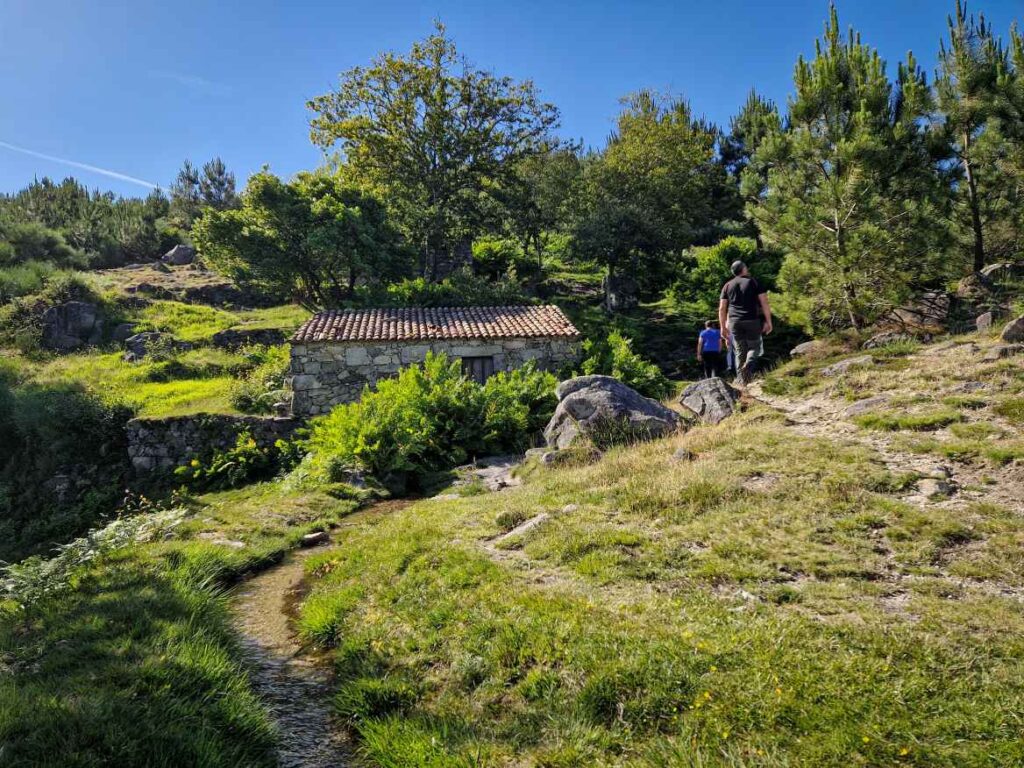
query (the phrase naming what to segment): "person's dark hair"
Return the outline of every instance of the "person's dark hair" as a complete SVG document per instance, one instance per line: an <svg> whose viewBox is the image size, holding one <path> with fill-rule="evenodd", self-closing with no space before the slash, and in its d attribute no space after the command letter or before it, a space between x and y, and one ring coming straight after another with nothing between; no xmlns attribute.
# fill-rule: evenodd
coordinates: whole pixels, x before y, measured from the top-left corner
<svg viewBox="0 0 1024 768"><path fill-rule="evenodd" d="M714 328L715 324L715 321L711 320L707 320L705 323L705 327L706 329L710 329Z"/></svg>
<svg viewBox="0 0 1024 768"><path fill-rule="evenodd" d="M736 260L731 266L731 271L734 276L738 276L748 267L742 260Z"/></svg>

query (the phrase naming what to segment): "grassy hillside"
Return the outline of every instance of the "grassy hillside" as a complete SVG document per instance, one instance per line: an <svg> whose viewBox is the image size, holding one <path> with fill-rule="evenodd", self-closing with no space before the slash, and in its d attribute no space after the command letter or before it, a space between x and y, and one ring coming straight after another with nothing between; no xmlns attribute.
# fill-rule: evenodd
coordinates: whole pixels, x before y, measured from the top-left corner
<svg viewBox="0 0 1024 768"><path fill-rule="evenodd" d="M595 465L531 470L525 486L497 495L423 501L387 518L347 528L337 548L308 563L315 590L304 608L299 630L310 640L333 647L340 680L336 704L357 730L370 763L383 766L432 765L1017 765L1024 759L1019 733L1024 710L1024 611L1024 519L1020 511L964 488L957 501L919 499L915 485L922 473L894 465L870 444L843 435L808 437L774 409L759 404L717 428L697 428L685 436L612 451ZM1018 358L984 366L938 365L926 395L932 398L977 377L988 384L985 409L1014 412L1024 364ZM921 365L908 348L880 352L879 385ZM769 388L811 367L819 377L824 361L782 368L769 379ZM521 536L502 537L507 528L545 512L551 517ZM980 423L976 401L944 405L964 415L962 423ZM1004 452L987 471L1020 472ZM855 376L832 385L834 393L868 386Z"/></svg>

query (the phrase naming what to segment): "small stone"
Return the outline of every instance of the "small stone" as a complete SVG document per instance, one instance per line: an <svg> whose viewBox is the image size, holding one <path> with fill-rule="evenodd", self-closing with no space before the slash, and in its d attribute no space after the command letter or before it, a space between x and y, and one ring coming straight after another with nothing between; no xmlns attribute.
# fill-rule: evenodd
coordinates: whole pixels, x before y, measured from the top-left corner
<svg viewBox="0 0 1024 768"><path fill-rule="evenodd" d="M980 332L988 331L992 326L994 319L992 311L988 311L983 313L976 318L975 323L976 329Z"/></svg>
<svg viewBox="0 0 1024 768"><path fill-rule="evenodd" d="M571 503L564 506L561 510L563 514L570 514L575 512L579 510L579 505L577 504Z"/></svg>
<svg viewBox="0 0 1024 768"><path fill-rule="evenodd" d="M303 536L299 544L303 547L312 547L328 543L330 540L330 534L326 531L317 531Z"/></svg>
<svg viewBox="0 0 1024 768"><path fill-rule="evenodd" d="M671 458L672 462L688 462L696 459L696 454L685 448L678 448L673 454Z"/></svg>
<svg viewBox="0 0 1024 768"><path fill-rule="evenodd" d="M889 398L885 395L878 395L857 401L846 408L844 414L849 417L861 415L887 403Z"/></svg>
<svg viewBox="0 0 1024 768"><path fill-rule="evenodd" d="M951 496L954 490L953 486L945 480L933 478L925 478L918 481L917 486L921 495L929 499L933 498Z"/></svg>

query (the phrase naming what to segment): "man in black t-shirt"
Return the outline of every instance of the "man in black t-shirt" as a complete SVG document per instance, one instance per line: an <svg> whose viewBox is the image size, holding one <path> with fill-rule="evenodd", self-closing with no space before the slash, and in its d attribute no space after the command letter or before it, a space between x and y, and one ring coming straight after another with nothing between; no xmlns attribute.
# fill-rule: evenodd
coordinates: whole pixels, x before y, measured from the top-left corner
<svg viewBox="0 0 1024 768"><path fill-rule="evenodd" d="M772 316L766 292L750 274L746 265L740 260L732 264L733 279L726 283L722 289L719 306L719 320L726 338L730 338L735 352L735 362L738 382L742 385L748 382L756 369L757 360L762 348L762 334L770 334L772 330Z"/></svg>

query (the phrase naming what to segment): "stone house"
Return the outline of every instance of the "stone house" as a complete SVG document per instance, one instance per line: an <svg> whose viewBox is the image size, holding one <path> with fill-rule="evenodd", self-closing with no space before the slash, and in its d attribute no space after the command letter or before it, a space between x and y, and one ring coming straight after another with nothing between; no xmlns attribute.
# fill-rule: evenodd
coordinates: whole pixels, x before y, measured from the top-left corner
<svg viewBox="0 0 1024 768"><path fill-rule="evenodd" d="M498 370L511 370L533 359L541 369L553 370L578 359L580 334L557 306L533 306L465 307L447 308L390 308L322 311L309 319L291 339L290 387L292 391L292 414L303 418L329 412L334 405L358 400L365 386L372 386L380 379L394 376L401 368L424 360L428 352L441 353L461 360L466 374L481 382Z"/></svg>

